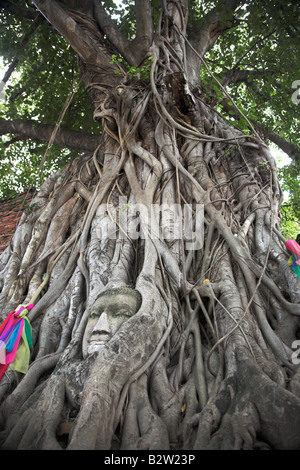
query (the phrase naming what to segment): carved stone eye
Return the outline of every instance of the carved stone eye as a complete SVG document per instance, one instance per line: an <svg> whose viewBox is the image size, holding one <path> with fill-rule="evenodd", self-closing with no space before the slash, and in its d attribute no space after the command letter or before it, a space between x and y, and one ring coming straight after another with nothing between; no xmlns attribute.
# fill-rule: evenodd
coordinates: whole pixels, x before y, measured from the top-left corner
<svg viewBox="0 0 300 470"><path fill-rule="evenodd" d="M122 309L117 312L117 316L123 316L130 317L132 316L129 311L125 309Z"/></svg>

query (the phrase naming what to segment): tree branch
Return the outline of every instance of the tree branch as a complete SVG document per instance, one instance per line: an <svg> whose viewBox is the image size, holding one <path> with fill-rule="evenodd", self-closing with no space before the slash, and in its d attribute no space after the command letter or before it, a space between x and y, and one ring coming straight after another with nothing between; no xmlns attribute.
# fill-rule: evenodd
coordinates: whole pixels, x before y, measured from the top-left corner
<svg viewBox="0 0 300 470"><path fill-rule="evenodd" d="M100 52L95 41L78 25L74 19L63 10L55 0L32 0L34 4L45 17L52 25L67 41L82 60L86 63L91 63L94 65L101 65L101 61Z"/></svg>
<svg viewBox="0 0 300 470"><path fill-rule="evenodd" d="M0 9L4 9L10 13L20 18L33 19L35 19L37 12L28 8L24 8L10 1L6 0L0 0Z"/></svg>
<svg viewBox="0 0 300 470"><path fill-rule="evenodd" d="M149 0L135 0L136 24L136 37L132 43L133 48L136 52L137 59L138 65L142 62L150 48L153 38L153 26L151 8Z"/></svg>
<svg viewBox="0 0 300 470"><path fill-rule="evenodd" d="M277 146L292 159L296 162L296 163L300 161L300 149L296 146L283 138L271 130L265 127L253 119L249 119L255 129L257 130L259 134L263 135ZM224 98L221 103L224 110L236 119L240 118L240 114L237 108L233 105L228 104L229 99Z"/></svg>
<svg viewBox="0 0 300 470"><path fill-rule="evenodd" d="M19 46L19 50L23 52L24 47L25 47L30 40L32 36L40 25L41 24L42 24L44 20L43 16L39 13L35 11L35 16L33 21L30 27L28 32L25 34L20 42ZM10 65L7 70L2 80L2 82L7 83L7 82L15 69L19 63L19 58L17 57L19 56L15 57Z"/></svg>
<svg viewBox="0 0 300 470"><path fill-rule="evenodd" d="M146 56L153 39L153 29L151 9L149 0L135 0L136 24L136 36L134 40L130 41L125 37L105 10L102 4L99 0L94 0L94 16L99 26L110 42L124 57L130 66L139 66L142 61Z"/></svg>
<svg viewBox="0 0 300 470"><path fill-rule="evenodd" d="M253 120L251 120L254 127L261 133L262 133L271 141L276 145L293 160L297 163L300 162L300 149L293 144L289 142L274 132L266 128L262 125Z"/></svg>
<svg viewBox="0 0 300 470"><path fill-rule="evenodd" d="M276 145L285 153L292 159L296 162L300 162L300 149L296 146L283 138L271 130L262 125L253 119L249 119L259 134L263 135ZM258 78L263 76L268 73L272 72L272 69L266 70L246 70L232 69L224 75L222 80L222 84L225 88L229 84L242 82L248 85L248 77ZM222 102L223 109L227 112L232 115L234 114L235 118L238 118L238 110L232 105L228 105L228 99L225 98Z"/></svg>
<svg viewBox="0 0 300 470"><path fill-rule="evenodd" d="M195 49L202 58L211 49L218 38L223 32L237 25L238 21L234 16L234 12L241 2L240 0L228 0L224 1L221 1L199 21L194 25L189 35L189 40ZM199 80L199 76L201 64L193 51L189 47L187 50L187 60L189 71L189 78L192 83L197 83ZM227 22L221 22L224 17L228 18Z"/></svg>
<svg viewBox="0 0 300 470"><path fill-rule="evenodd" d="M225 87L230 84L235 83L242 83L240 82L248 83L249 76L253 79L256 79L264 76L267 74L271 73L273 71L270 69L256 70L252 70L242 69L244 70L237 69L233 69L224 74L221 84Z"/></svg>
<svg viewBox="0 0 300 470"><path fill-rule="evenodd" d="M49 142L53 131L54 131L55 126L50 125L40 124L33 120L24 121L20 119L18 119L11 121L5 121L0 118L0 135L11 134L17 134L18 138L30 139L43 142ZM73 130L65 127L60 127L57 132L53 143L63 148L68 148L80 152L93 152L100 142L101 136Z"/></svg>
<svg viewBox="0 0 300 470"><path fill-rule="evenodd" d="M73 10L80 11L92 17L93 17L93 0L64 0L63 2L68 8Z"/></svg>
<svg viewBox="0 0 300 470"><path fill-rule="evenodd" d="M134 65L135 61L134 54L130 46L130 42L125 37L105 10L100 1L94 0L94 16L96 21L103 32L114 47L123 55L126 60L130 65Z"/></svg>

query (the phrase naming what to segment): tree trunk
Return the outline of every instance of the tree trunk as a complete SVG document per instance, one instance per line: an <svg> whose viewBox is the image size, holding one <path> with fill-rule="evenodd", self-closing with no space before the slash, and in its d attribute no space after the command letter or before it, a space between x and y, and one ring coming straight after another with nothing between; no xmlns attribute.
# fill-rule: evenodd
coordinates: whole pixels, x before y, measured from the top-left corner
<svg viewBox="0 0 300 470"><path fill-rule="evenodd" d="M0 306L4 317L21 303L25 305L34 300L35 307L27 314L34 332L29 371L25 375L9 369L1 380L1 444L3 449L299 449L300 445L300 395L299 372L291 351L299 333L299 281L290 267L280 227L279 211L281 198L274 159L265 145L257 137L245 136L225 123L202 99L200 88L191 84L186 63L186 10L181 3L167 3L150 49L151 65L147 70L150 78L115 73L117 66L102 49L101 63L93 56L94 66L78 53L81 75L95 105L95 117L102 123L103 131L100 145L93 154L85 154L48 179L22 217L10 245L0 257ZM86 355L82 347L87 325L95 312L103 319L104 311L112 301L120 316L120 294L127 307L132 294L123 293L126 285L142 298L136 312L128 318L128 309L120 327L102 347ZM88 16L74 17L78 24L83 23L91 38L98 37L95 25ZM179 229L183 221L185 229L183 235Z"/></svg>

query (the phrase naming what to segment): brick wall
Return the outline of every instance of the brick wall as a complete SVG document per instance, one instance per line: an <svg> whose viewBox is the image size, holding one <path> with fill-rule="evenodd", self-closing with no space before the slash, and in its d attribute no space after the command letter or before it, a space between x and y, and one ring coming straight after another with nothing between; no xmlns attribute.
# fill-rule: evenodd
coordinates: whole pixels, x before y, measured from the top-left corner
<svg viewBox="0 0 300 470"><path fill-rule="evenodd" d="M0 200L0 253L2 253L7 246L15 231L17 224L20 219L23 212L25 208L34 196L34 192L25 190L23 193L14 196L10 198L4 200Z"/></svg>

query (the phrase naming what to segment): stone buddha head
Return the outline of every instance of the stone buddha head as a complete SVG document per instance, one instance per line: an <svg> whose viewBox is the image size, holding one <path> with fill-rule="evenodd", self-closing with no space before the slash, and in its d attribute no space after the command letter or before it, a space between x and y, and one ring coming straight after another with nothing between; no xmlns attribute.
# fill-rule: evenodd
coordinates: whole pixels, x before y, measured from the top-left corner
<svg viewBox="0 0 300 470"><path fill-rule="evenodd" d="M119 329L124 322L135 314L140 308L142 298L139 292L130 286L123 286L123 287L107 289L98 296L91 308L91 312L84 332L82 349L84 358L91 354L100 350L112 337Z"/></svg>

